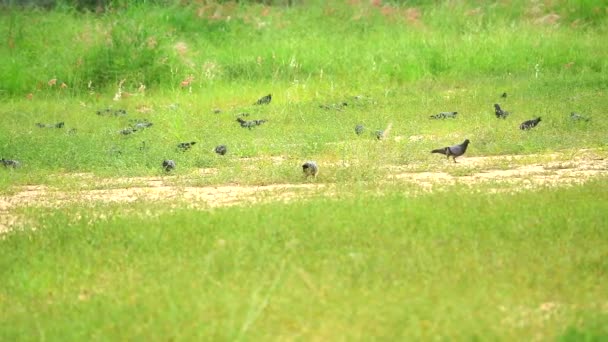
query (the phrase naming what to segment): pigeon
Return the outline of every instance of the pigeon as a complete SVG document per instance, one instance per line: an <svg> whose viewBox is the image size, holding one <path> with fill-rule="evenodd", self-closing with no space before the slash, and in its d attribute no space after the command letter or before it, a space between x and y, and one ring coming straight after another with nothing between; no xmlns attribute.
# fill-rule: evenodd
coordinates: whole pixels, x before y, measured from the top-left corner
<svg viewBox="0 0 608 342"><path fill-rule="evenodd" d="M499 118L506 119L506 118L510 113L506 111L502 110L499 104L494 104L495 112L496 117Z"/></svg>
<svg viewBox="0 0 608 342"><path fill-rule="evenodd" d="M450 155L451 157L452 155L455 164L456 162L455 158L461 156L465 153L470 142L467 138L462 144L442 148L433 150L432 149L431 153L437 153L446 155L449 160Z"/></svg>
<svg viewBox="0 0 608 342"><path fill-rule="evenodd" d="M36 123L35 125L40 128L63 128L64 126L64 122L60 122L55 124L50 124Z"/></svg>
<svg viewBox="0 0 608 342"><path fill-rule="evenodd" d="M507 93L506 92L502 92L504 93L500 96L503 98L507 98Z"/></svg>
<svg viewBox="0 0 608 342"><path fill-rule="evenodd" d="M587 122L590 121L590 118L584 116L575 112L572 112L570 115L570 119L574 121L583 121Z"/></svg>
<svg viewBox="0 0 608 342"><path fill-rule="evenodd" d="M248 121L243 119L239 117L235 120L240 123L241 127L250 129L256 126L258 126L266 122L267 121L262 119L260 120L254 120Z"/></svg>
<svg viewBox="0 0 608 342"><path fill-rule="evenodd" d="M227 147L224 145L219 145L217 146L216 146L214 151L218 154L223 156L224 155L227 153Z"/></svg>
<svg viewBox="0 0 608 342"><path fill-rule="evenodd" d="M343 108L348 106L348 103L346 102L342 102L342 103L326 105L319 105L320 108L327 110L334 110L341 111L342 109Z"/></svg>
<svg viewBox="0 0 608 342"><path fill-rule="evenodd" d="M5 167L19 168L21 165L21 163L19 161L15 160L5 159L1 158L0 160L0 164L1 164Z"/></svg>
<svg viewBox="0 0 608 342"><path fill-rule="evenodd" d="M315 161L307 161L302 165L303 173L304 173L306 177L311 176L313 176L315 179L318 174L319 170L319 169Z"/></svg>
<svg viewBox="0 0 608 342"><path fill-rule="evenodd" d="M132 123L132 127L134 131L141 130L151 127L154 124L145 119L143 120L130 120Z"/></svg>
<svg viewBox="0 0 608 342"><path fill-rule="evenodd" d="M263 97L257 100L256 103L253 104L257 105L268 104L271 102L272 96L271 94L268 95Z"/></svg>
<svg viewBox="0 0 608 342"><path fill-rule="evenodd" d="M162 164L162 166L166 172L169 172L175 169L176 165L174 161L172 160L164 160Z"/></svg>
<svg viewBox="0 0 608 342"><path fill-rule="evenodd" d="M526 121L521 124L520 124L519 128L522 130L528 130L537 126L540 121L541 121L541 117L537 117L539 118L528 120Z"/></svg>
<svg viewBox="0 0 608 342"><path fill-rule="evenodd" d="M105 108L107 109L98 110L97 113L96 111L97 115L109 115L113 114L116 116L123 115L127 115L127 113L125 109L120 109L113 111L109 108Z"/></svg>
<svg viewBox="0 0 608 342"><path fill-rule="evenodd" d="M361 135L364 132L365 128L363 125L357 125L355 128L355 132L357 135Z"/></svg>
<svg viewBox="0 0 608 342"><path fill-rule="evenodd" d="M376 130L374 133L374 134L377 139L378 140L382 140L388 137L389 134L392 128L392 123L389 123L387 127L383 130Z"/></svg>
<svg viewBox="0 0 608 342"><path fill-rule="evenodd" d="M194 145L197 143L194 141L190 142L178 143L177 148L184 152L188 150Z"/></svg>
<svg viewBox="0 0 608 342"><path fill-rule="evenodd" d="M119 133L123 135L129 135L137 131L132 128L125 128L127 129L120 130Z"/></svg>
<svg viewBox="0 0 608 342"><path fill-rule="evenodd" d="M214 114L221 114L222 112L222 110L218 108L215 108L213 111Z"/></svg>
<svg viewBox="0 0 608 342"><path fill-rule="evenodd" d="M456 118L456 115L459 113L454 111L455 112L441 112L437 114L433 115L430 116L431 119L441 119L452 118Z"/></svg>

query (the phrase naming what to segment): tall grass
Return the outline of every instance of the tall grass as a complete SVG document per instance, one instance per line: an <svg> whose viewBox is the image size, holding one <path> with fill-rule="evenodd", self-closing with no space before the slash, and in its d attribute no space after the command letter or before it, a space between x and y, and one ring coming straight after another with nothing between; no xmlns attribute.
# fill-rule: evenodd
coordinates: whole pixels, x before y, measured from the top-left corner
<svg viewBox="0 0 608 342"><path fill-rule="evenodd" d="M150 90L179 88L180 82L193 75L195 89L206 89L217 83L260 81L285 84L321 77L362 85L371 82L405 82L429 78L467 78L481 76L533 75L537 70L545 76L571 72L579 76L606 74L608 49L603 42L606 32L605 8L600 1L562 1L549 5L517 1L481 4L467 1L418 4L411 2L373 6L364 2L354 5L337 2L311 2L290 7L280 6L246 5L236 3L175 5L163 6L141 3L100 13L74 11L64 7L51 11L4 10L0 15L0 34L7 39L0 47L1 72L0 91L2 95L20 95L48 89L47 81L54 78L67 84L72 94L87 94L89 84L98 89L114 89L120 80L126 79L126 86L132 90L143 84Z"/></svg>

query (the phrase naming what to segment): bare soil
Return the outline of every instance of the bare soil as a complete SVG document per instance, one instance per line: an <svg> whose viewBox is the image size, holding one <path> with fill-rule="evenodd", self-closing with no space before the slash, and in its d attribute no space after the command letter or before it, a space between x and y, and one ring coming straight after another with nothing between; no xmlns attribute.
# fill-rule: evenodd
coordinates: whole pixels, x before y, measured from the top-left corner
<svg viewBox="0 0 608 342"><path fill-rule="evenodd" d="M0 196L0 233L7 231L21 221L12 211L20 207L58 207L78 203L126 203L142 200L182 204L187 203L193 206L210 208L224 206L252 203L266 200L283 201L295 200L316 193L331 195L335 193L329 184L318 183L296 184L278 184L258 186L234 185L206 186L178 186L165 184L165 178L153 177L142 177L97 179L93 174L79 173L68 176L89 182L93 181L109 189L94 190L64 191L50 188L44 185L24 186L11 195ZM458 164L449 164L444 168L450 171L420 171L421 165L386 166L389 171L387 182L399 182L410 183L417 186L423 191L429 191L445 185L458 184L474 185L483 183L509 185L509 191L515 191L543 186L563 186L579 184L600 176L608 176L608 158L604 158L591 151L582 150L577 155L564 158L564 154L522 155L483 157L463 157L458 159ZM218 169L201 169L198 174L203 175L216 174ZM282 159L276 157L271 160L275 163L282 163ZM535 160L546 160L542 162L527 163ZM496 191L503 191L505 187L497 188Z"/></svg>

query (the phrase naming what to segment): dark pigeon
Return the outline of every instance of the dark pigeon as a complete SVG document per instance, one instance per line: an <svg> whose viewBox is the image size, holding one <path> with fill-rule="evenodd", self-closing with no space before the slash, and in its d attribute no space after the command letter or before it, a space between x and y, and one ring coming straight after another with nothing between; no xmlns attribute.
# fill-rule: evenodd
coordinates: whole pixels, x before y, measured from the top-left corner
<svg viewBox="0 0 608 342"><path fill-rule="evenodd" d="M222 112L222 110L218 108L217 108L213 110L213 113L216 114L221 114Z"/></svg>
<svg viewBox="0 0 608 342"><path fill-rule="evenodd" d="M55 124L50 124L36 123L35 125L40 128L63 128L64 126L64 122L60 122Z"/></svg>
<svg viewBox="0 0 608 342"><path fill-rule="evenodd" d="M505 92L500 96L503 98L507 98L507 93Z"/></svg>
<svg viewBox="0 0 608 342"><path fill-rule="evenodd" d="M432 149L431 153L437 153L446 155L449 160L450 155L451 156L453 157L455 164L456 162L455 158L461 156L465 153L470 142L467 138L462 144L442 148L433 150Z"/></svg>
<svg viewBox="0 0 608 342"><path fill-rule="evenodd" d="M315 161L307 161L302 165L303 173L304 173L306 177L311 176L315 177L318 175L319 169Z"/></svg>
<svg viewBox="0 0 608 342"><path fill-rule="evenodd" d="M0 159L0 164L1 164L5 167L18 168L22 165L21 164L20 162L16 160L5 159L1 158L3 159Z"/></svg>
<svg viewBox="0 0 608 342"><path fill-rule="evenodd" d="M169 172L175 169L176 165L174 161L172 160L164 160L162 164L162 166L166 172Z"/></svg>
<svg viewBox="0 0 608 342"><path fill-rule="evenodd" d="M217 146L216 146L214 151L218 154L223 156L224 155L227 153L227 147L224 145L219 145Z"/></svg>
<svg viewBox="0 0 608 342"><path fill-rule="evenodd" d="M537 126L540 121L541 121L541 117L537 117L539 118L528 120L526 121L521 124L520 124L519 128L522 130L528 130Z"/></svg>
<svg viewBox="0 0 608 342"><path fill-rule="evenodd" d="M365 130L365 127L362 125L357 125L355 128L355 132L357 135L361 135Z"/></svg>
<svg viewBox="0 0 608 342"><path fill-rule="evenodd" d="M433 115L430 116L431 119L443 119L450 118L455 119L458 113L458 112L453 111L455 112L441 112L437 114Z"/></svg>
<svg viewBox="0 0 608 342"><path fill-rule="evenodd" d="M96 113L101 116L108 115L120 116L127 115L127 114L126 110L122 109L120 109L113 111L112 109L108 108L100 110L99 109Z"/></svg>
<svg viewBox="0 0 608 342"><path fill-rule="evenodd" d="M584 116L575 112L572 112L570 115L570 119L574 121L583 121L587 122L590 121L590 118Z"/></svg>
<svg viewBox="0 0 608 342"><path fill-rule="evenodd" d="M119 133L123 135L129 135L137 131L132 128L125 128L127 129L120 130Z"/></svg>
<svg viewBox="0 0 608 342"><path fill-rule="evenodd" d="M494 104L495 114L497 118L499 118L506 119L506 118L510 113L502 109L499 104Z"/></svg>
<svg viewBox="0 0 608 342"><path fill-rule="evenodd" d="M178 149L184 152L188 150L194 145L197 143L194 141L191 142L187 142L179 143L177 146Z"/></svg>
<svg viewBox="0 0 608 342"><path fill-rule="evenodd" d="M254 120L248 121L243 119L239 117L235 120L240 123L241 127L250 129L256 126L262 125L262 124L266 122L266 120Z"/></svg>
<svg viewBox="0 0 608 342"><path fill-rule="evenodd" d="M261 98L256 101L255 105L259 105L268 104L270 103L272 99L272 95L270 94Z"/></svg>

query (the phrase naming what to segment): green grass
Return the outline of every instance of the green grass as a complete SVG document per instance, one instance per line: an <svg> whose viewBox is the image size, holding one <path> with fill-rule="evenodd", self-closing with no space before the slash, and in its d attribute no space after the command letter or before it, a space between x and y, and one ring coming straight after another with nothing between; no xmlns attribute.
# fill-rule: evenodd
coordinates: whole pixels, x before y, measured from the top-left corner
<svg viewBox="0 0 608 342"><path fill-rule="evenodd" d="M499 2L461 1L395 1L376 8L368 2L296 1L293 7L246 3L152 2L133 3L114 1L101 13L76 11L65 4L51 11L0 7L0 98L0 158L17 159L23 164L19 169L0 168L0 228L13 217L19 221L10 233L0 233L0 340L359 340L372 338L386 340L608 340L607 239L608 179L600 175L581 185L523 190L527 180L451 186L437 183L429 194L418 184L389 178L396 172L444 172L456 177L532 164L543 165L547 176L576 165L578 156L588 161L607 157L608 59L606 6L603 1ZM114 204L83 200L82 190L145 186L149 177L157 177L180 192L182 186L257 185L317 183L325 187L294 190L290 203L279 202L277 193L261 194L262 202L215 209L180 199ZM483 165L455 165L429 151L467 139L472 140L466 157L498 156ZM66 196L63 204L49 191L47 209L12 198L26 185L44 185ZM268 122L251 130L240 128L234 119L243 111ZM304 160L317 160L322 171L316 180L304 179L300 168ZM153 127L125 136L118 133L137 119L152 121ZM540 126L525 132L518 130L520 122L542 116ZM431 120L428 116L443 111L459 111L456 120ZM127 110L125 117L99 116L96 112L107 108ZM175 159L178 168L167 177L161 168L163 159ZM393 124L389 139L377 141L372 132ZM505 121L494 118L494 102L512 113ZM588 122L572 122L568 116L573 110L592 119ZM228 145L228 155L219 157L211 150L218 144ZM273 101L265 107L251 104L271 92ZM178 152L177 143L197 141L191 151ZM341 112L318 107L348 101ZM36 123L53 124L64 121L65 128L37 128ZM132 95L113 101L122 80L122 91ZM356 124L366 125L361 137L353 132ZM194 78L187 87L179 84L190 76Z"/></svg>
<svg viewBox="0 0 608 342"><path fill-rule="evenodd" d="M290 204L277 203L202 211L168 209L158 204L142 202L134 204L130 214L118 206L78 206L51 210L31 209L25 211L39 229L13 232L4 237L0 251L0 279L1 339L119 339L187 340L194 339L234 340L285 339L427 339L433 337L520 340L535 336L543 340L584 335L601 339L606 338L608 325L606 281L608 236L605 229L608 183L604 178L579 187L512 194L478 194L457 186L446 191L412 198L394 190L375 195L356 191L339 199L315 198Z"/></svg>

